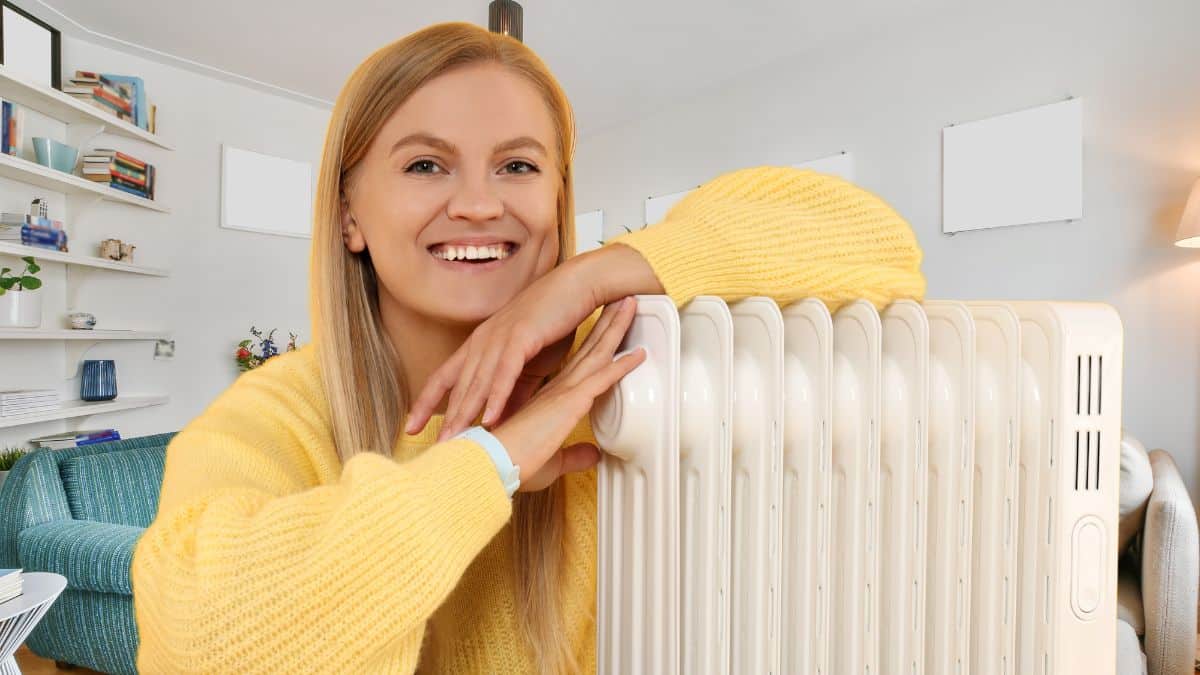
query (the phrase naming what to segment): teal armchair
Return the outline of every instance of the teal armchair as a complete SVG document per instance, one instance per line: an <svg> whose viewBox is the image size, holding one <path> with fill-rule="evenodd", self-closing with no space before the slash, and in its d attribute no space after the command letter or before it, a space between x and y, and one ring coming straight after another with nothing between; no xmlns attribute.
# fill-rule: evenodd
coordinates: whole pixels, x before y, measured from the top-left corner
<svg viewBox="0 0 1200 675"><path fill-rule="evenodd" d="M135 543L156 515L167 444L176 432L171 432L63 450L38 449L18 460L0 490L0 567L59 573L67 578L67 587L25 642L39 656L108 673L136 673L136 655L139 642L133 607L130 569Z"/></svg>

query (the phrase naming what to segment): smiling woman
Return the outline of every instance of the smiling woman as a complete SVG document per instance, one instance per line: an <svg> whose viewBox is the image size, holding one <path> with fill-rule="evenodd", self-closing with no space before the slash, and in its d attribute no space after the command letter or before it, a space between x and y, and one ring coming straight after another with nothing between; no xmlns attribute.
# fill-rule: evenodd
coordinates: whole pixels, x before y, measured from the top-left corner
<svg viewBox="0 0 1200 675"><path fill-rule="evenodd" d="M919 250L906 223L884 203L846 182L792 169L754 168L719 178L673 209L668 220L574 257L572 162L574 123L563 90L536 55L518 41L463 23L433 25L376 51L354 71L337 99L326 136L315 207L310 289L314 341L244 374L169 444L157 516L136 545L131 573L142 672L291 672L438 673L595 672L596 464L600 456L586 419L594 400L645 359L642 351L615 356L636 309L632 294L667 294L679 305L702 293L731 299L763 294L784 302L818 293L825 297L920 297Z"/></svg>

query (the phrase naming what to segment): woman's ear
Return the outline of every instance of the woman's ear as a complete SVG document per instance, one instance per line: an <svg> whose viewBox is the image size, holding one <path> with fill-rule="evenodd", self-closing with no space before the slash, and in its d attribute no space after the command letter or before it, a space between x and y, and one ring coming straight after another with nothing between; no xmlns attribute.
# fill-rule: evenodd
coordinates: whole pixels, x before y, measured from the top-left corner
<svg viewBox="0 0 1200 675"><path fill-rule="evenodd" d="M366 243L361 230L351 211L349 201L343 191L341 198L341 227L342 237L344 244L349 251L353 253L361 253L366 247Z"/></svg>

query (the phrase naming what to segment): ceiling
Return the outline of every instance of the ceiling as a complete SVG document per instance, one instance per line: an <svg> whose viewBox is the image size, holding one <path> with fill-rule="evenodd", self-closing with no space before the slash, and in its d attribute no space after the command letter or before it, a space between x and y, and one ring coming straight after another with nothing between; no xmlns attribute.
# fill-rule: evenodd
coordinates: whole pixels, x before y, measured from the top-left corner
<svg viewBox="0 0 1200 675"><path fill-rule="evenodd" d="M520 0L524 10L524 39L547 63L563 85L575 108L581 137L652 112L764 64L906 21L951 5L951 0L842 0L838 2L759 0L611 0L603 3L574 0ZM313 103L330 106L351 70L374 49L434 22L461 20L487 25L487 0L443 0L431 2L352 0L321 2L298 0L234 0L130 2L126 0L16 0L18 4L69 34L103 43L117 40L156 52L143 55L211 73L213 68Z"/></svg>

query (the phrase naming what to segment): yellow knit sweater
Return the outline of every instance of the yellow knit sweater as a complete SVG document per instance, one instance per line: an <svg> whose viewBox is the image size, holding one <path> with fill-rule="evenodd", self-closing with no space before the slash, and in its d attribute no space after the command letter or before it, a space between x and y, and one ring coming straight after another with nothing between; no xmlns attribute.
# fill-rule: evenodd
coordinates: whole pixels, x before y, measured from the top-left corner
<svg viewBox="0 0 1200 675"><path fill-rule="evenodd" d="M399 438L391 457L361 453L342 464L336 453L314 347L310 344L242 375L169 443L158 514L136 546L132 566L135 613L140 635L138 669L145 673L195 672L268 673L414 673L511 673L532 671L531 656L516 622L516 593L508 531L511 504L486 452L471 440L434 443L442 420L438 415L423 432ZM881 307L896 297L922 298L921 253L906 222L878 198L840 179L794 169L759 167L720 176L683 199L661 223L615 239L640 251L678 306L703 293L733 299L764 294L782 303L819 296L835 307L850 298L865 297ZM595 470L567 475L564 624L586 670L595 670L596 512ZM421 642L427 626L438 637L437 662L422 657ZM567 444L590 437L586 419Z"/></svg>

